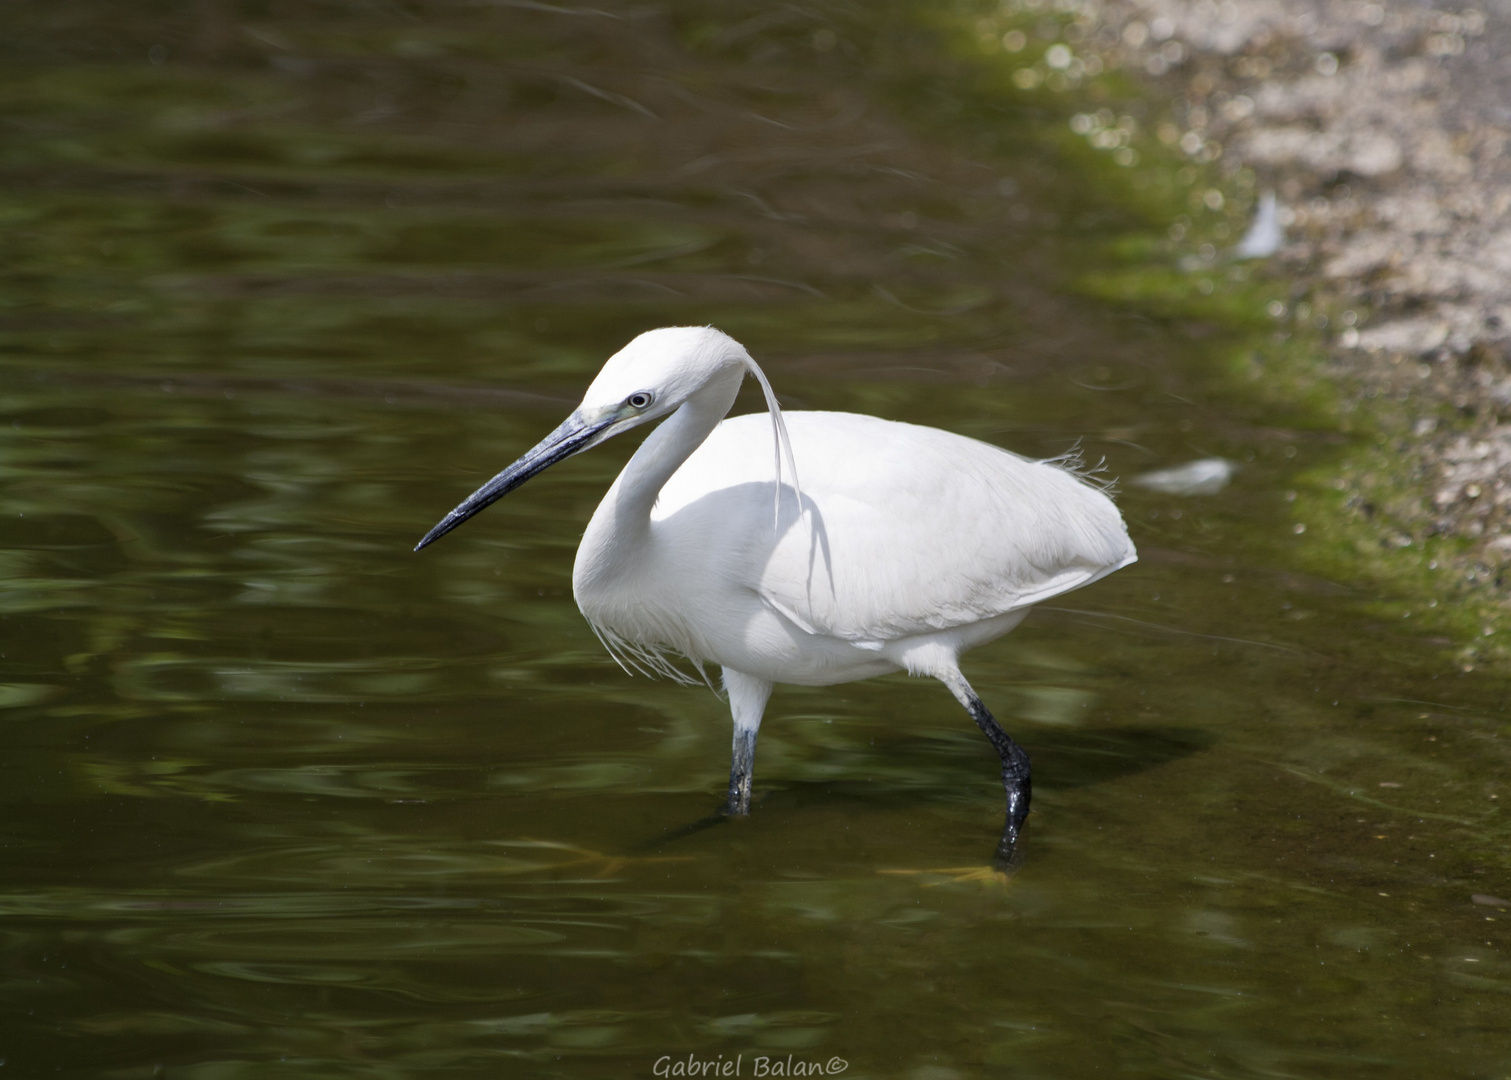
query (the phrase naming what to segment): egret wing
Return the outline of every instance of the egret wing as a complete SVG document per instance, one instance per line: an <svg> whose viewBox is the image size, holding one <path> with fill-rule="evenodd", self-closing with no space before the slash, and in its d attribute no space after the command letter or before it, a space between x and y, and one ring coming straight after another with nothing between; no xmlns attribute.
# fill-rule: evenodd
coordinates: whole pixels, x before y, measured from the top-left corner
<svg viewBox="0 0 1511 1080"><path fill-rule="evenodd" d="M773 609L805 630L865 644L954 628L1020 609L1093 581L1136 559L1120 515L1106 495L1059 466L1025 459L981 442L935 429L842 413L794 412L786 414L804 500L800 520L794 491L784 488L779 526L772 528L771 432L764 416L733 418L720 426L663 489L656 518L687 509L700 499L741 487L746 497L720 500L719 537L706 536L708 557L727 560L716 572L739 579ZM759 513L764 486L764 528Z"/></svg>

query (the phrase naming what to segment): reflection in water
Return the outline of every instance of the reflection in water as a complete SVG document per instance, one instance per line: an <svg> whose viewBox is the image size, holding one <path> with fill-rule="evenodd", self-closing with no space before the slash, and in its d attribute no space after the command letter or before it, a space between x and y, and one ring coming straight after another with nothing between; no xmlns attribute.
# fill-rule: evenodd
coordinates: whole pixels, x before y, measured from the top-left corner
<svg viewBox="0 0 1511 1080"><path fill-rule="evenodd" d="M1504 687L1436 668L1413 620L1350 587L1298 574L1281 507L1290 469L1331 452L1302 416L1273 412L1209 374L1254 341L1076 299L1077 262L1158 259L1166 223L1105 203L1049 97L1009 99L975 86L906 6L581 5L115 5L62 0L0 8L6 112L0 312L0 936L5 1071L28 1076L644 1076L658 1055L800 1049L852 1061L851 1075L1480 1076L1505 1072L1508 913L1472 898L1511 896ZM1142 561L969 658L968 674L1037 761L1032 862L1008 885L929 871L978 865L999 801L989 748L934 686L897 677L824 689L781 687L763 732L761 813L658 846L647 842L703 815L722 789L728 733L713 696L624 676L604 654L571 601L569 571L584 522L633 447L616 442L555 469L422 560L408 553L438 503L537 438L614 348L649 326L710 322L752 347L793 409L838 409L930 424L1047 458L1079 437L1120 476L1215 456L1245 464L1222 492L1195 500L1134 488L1119 497Z"/></svg>

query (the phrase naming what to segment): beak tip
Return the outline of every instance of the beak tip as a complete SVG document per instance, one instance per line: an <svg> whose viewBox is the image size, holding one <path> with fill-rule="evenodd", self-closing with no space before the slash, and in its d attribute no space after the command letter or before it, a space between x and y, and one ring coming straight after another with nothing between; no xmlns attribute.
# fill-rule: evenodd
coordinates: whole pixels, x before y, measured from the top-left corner
<svg viewBox="0 0 1511 1080"><path fill-rule="evenodd" d="M417 553L431 544L455 527L456 522L454 522L455 513L449 515L425 534L413 548L413 552Z"/></svg>

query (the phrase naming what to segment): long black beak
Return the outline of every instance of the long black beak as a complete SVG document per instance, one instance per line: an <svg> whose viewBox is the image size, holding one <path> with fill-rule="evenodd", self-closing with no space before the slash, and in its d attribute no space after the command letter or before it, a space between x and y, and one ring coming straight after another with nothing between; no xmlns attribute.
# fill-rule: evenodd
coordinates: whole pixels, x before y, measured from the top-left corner
<svg viewBox="0 0 1511 1080"><path fill-rule="evenodd" d="M419 541L414 550L419 551L551 466L595 444L599 437L617 419L611 416L590 424L576 412L536 446L481 487L448 514Z"/></svg>

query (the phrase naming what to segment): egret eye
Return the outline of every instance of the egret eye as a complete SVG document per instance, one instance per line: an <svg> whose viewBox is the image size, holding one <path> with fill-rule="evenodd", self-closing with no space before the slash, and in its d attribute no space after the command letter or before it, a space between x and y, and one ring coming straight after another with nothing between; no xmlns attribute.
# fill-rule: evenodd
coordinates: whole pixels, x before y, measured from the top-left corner
<svg viewBox="0 0 1511 1080"><path fill-rule="evenodd" d="M638 392L627 398L627 404L636 409L645 409L653 402L653 396L647 392Z"/></svg>

